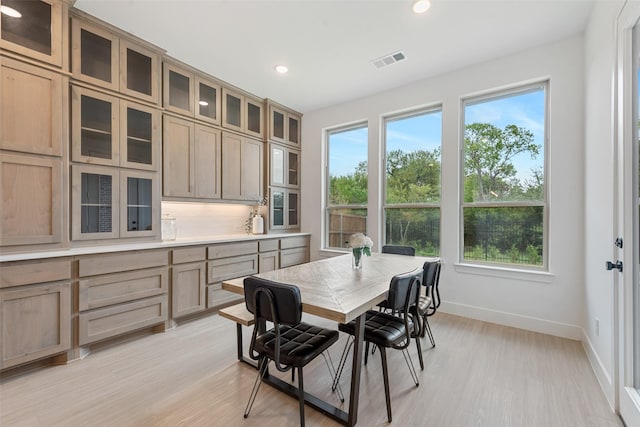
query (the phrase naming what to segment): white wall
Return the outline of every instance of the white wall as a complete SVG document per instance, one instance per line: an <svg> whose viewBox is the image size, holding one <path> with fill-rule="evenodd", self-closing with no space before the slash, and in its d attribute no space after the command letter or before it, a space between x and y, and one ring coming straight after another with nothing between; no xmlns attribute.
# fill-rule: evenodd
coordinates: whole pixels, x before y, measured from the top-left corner
<svg viewBox="0 0 640 427"><path fill-rule="evenodd" d="M312 232L311 255L313 259L330 255L320 251L323 213L322 201L324 172L323 130L328 127L364 120L369 122L369 233L376 243L382 232L375 228L380 212L379 204L380 170L380 132L382 115L419 106L441 103L443 107L442 190L441 256L445 263L441 279L443 310L475 318L576 339L582 339L584 288L584 121L584 73L583 38L580 36L428 79L366 98L305 114L303 126L304 149L302 155L302 231ZM550 203L549 234L550 274L526 274L508 270L468 268L458 265L459 181L459 115L461 98L477 93L546 78L550 78L550 142L548 152L549 199ZM391 67L380 72L393 72Z"/></svg>
<svg viewBox="0 0 640 427"><path fill-rule="evenodd" d="M585 35L585 179L585 310L583 343L602 387L611 405L614 401L614 297L613 274L604 269L605 261L614 257L613 200L613 149L614 145L613 122L613 77L615 69L615 25L616 17L622 5L622 1L595 3ZM599 318L599 332L595 324Z"/></svg>

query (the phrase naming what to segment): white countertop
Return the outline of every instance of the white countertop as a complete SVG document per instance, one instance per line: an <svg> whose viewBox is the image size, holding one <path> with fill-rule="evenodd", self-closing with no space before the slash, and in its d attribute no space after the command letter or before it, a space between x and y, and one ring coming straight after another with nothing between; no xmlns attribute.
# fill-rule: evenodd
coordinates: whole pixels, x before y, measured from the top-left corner
<svg viewBox="0 0 640 427"><path fill-rule="evenodd" d="M246 241L282 238L300 236L307 236L311 234L299 232L297 233L281 233L254 235L238 234L177 238L176 240L147 242L129 242L125 243L121 242L113 244L106 243L102 245L94 244L83 246L78 246L70 248L32 252L24 252L0 255L0 262L41 259L117 252L168 248L186 246Z"/></svg>

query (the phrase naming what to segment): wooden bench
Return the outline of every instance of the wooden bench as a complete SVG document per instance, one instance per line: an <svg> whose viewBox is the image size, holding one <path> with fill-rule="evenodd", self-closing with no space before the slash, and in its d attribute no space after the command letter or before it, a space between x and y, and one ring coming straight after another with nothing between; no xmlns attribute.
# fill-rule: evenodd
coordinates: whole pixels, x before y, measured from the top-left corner
<svg viewBox="0 0 640 427"><path fill-rule="evenodd" d="M238 360L249 364L255 367L257 366L253 361L245 358L243 352L242 326L246 326L248 327L254 325L254 315L248 311L244 302L238 304L219 309L218 314L223 317L233 321L236 323L237 338L237 354Z"/></svg>

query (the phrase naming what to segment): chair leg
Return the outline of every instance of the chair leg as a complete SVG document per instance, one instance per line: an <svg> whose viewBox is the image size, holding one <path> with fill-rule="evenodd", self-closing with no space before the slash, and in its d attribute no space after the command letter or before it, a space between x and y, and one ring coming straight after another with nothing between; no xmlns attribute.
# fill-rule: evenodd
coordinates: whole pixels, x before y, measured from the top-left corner
<svg viewBox="0 0 640 427"><path fill-rule="evenodd" d="M244 418L247 418L249 414L256 397L264 376L267 370L269 359L263 358L260 362L258 372L253 388L246 406L244 414Z"/></svg>
<svg viewBox="0 0 640 427"><path fill-rule="evenodd" d="M299 366L298 371L298 383L299 395L300 417L300 426L303 427L305 426L304 405L304 398L303 375L303 368Z"/></svg>
<svg viewBox="0 0 640 427"><path fill-rule="evenodd" d="M406 363L410 371L410 373L417 388L419 385L419 380L414 366L410 355L407 347L402 352L403 355Z"/></svg>
<svg viewBox="0 0 640 427"><path fill-rule="evenodd" d="M321 353L324 359L330 374L332 381L332 392L333 390L334 384L337 373L334 366L329 351L324 351L326 352ZM344 403L344 395L342 391L341 387L339 383L337 383L336 391L341 402Z"/></svg>
<svg viewBox="0 0 640 427"><path fill-rule="evenodd" d="M427 316L424 316L423 321L424 319L424 328L428 336L431 343L432 347L435 347L435 341L429 324ZM424 333L422 335L424 338Z"/></svg>
<svg viewBox="0 0 640 427"><path fill-rule="evenodd" d="M424 370L424 365L422 351L421 347L420 338L419 336L416 336L415 339L417 350L419 358L419 362L420 364L421 370Z"/></svg>
<svg viewBox="0 0 640 427"><path fill-rule="evenodd" d="M365 348L364 365L366 366L368 362L369 347L369 341L365 342Z"/></svg>
<svg viewBox="0 0 640 427"><path fill-rule="evenodd" d="M340 360L338 364L338 368L332 386L332 391L335 391L339 384L339 380L341 376L343 370L346 363L347 357L352 345L353 345L354 341L351 336L347 336L347 341L343 350Z"/></svg>
<svg viewBox="0 0 640 427"><path fill-rule="evenodd" d="M392 417L390 396L389 383L387 364L386 351L385 347L380 347L380 352L382 364L383 376L385 392L386 406L387 408L388 422L392 422Z"/></svg>

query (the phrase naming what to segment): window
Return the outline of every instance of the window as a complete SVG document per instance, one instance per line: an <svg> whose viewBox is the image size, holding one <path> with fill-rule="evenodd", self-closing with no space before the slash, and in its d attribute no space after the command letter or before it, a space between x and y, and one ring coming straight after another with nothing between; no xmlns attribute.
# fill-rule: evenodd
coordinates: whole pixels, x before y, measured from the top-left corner
<svg viewBox="0 0 640 427"><path fill-rule="evenodd" d="M368 144L368 130L365 123L353 126L327 131L327 204L325 224L325 248L344 248L349 237L353 233L359 232L366 233L368 179L367 166Z"/></svg>
<svg viewBox="0 0 640 427"><path fill-rule="evenodd" d="M546 108L547 83L541 83L517 89L469 99L463 101L464 125L462 196L463 249L462 260L476 263L496 263L538 268L546 268L546 222L548 205L546 199L545 143L547 139Z"/></svg>
<svg viewBox="0 0 640 427"><path fill-rule="evenodd" d="M416 254L426 256L439 255L440 225L441 170L442 110L438 108L386 118L384 122L386 155L385 160L385 201L384 205L385 227L385 244L413 246L416 250Z"/></svg>

